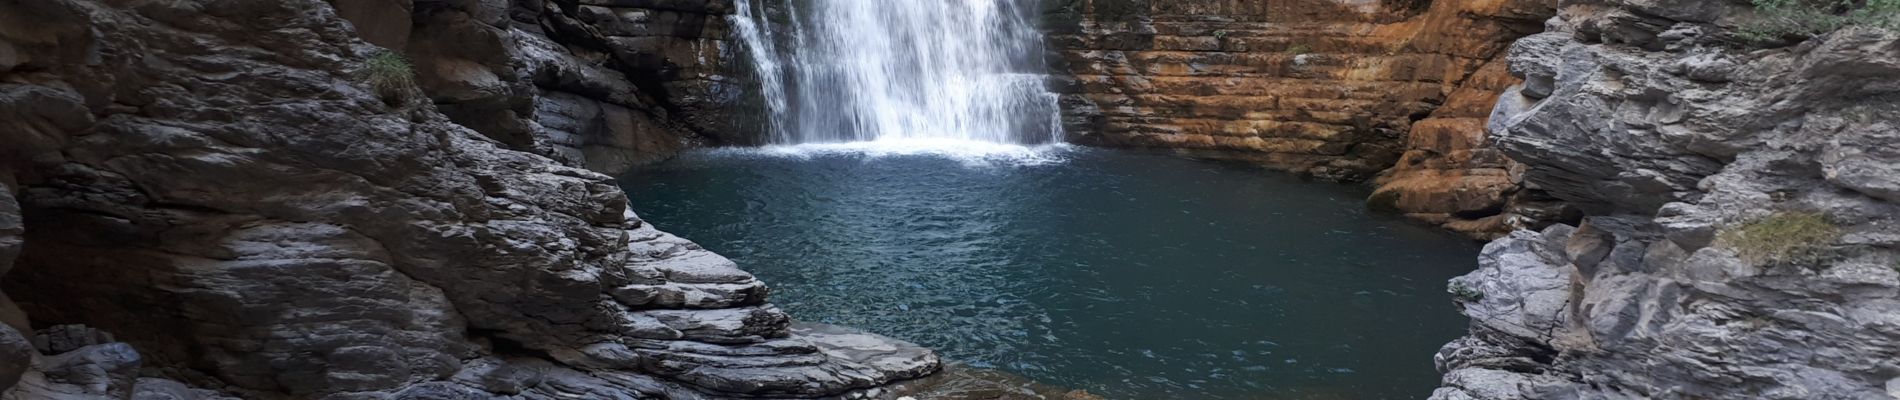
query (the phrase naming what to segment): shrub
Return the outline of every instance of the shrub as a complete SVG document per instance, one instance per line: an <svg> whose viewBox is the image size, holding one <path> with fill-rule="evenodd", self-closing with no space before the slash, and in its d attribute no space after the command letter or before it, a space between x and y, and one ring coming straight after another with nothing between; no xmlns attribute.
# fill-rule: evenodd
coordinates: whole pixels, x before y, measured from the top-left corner
<svg viewBox="0 0 1900 400"><path fill-rule="evenodd" d="M1311 48L1304 44L1295 44L1288 47L1285 51L1286 53L1294 55L1301 55L1306 54L1311 52Z"/></svg>
<svg viewBox="0 0 1900 400"><path fill-rule="evenodd" d="M1740 34L1745 39L1757 42L1774 42L1789 38L1802 39L1820 35L1849 26L1869 26L1900 31L1900 0L1751 0L1761 13L1761 19L1741 27Z"/></svg>
<svg viewBox="0 0 1900 400"><path fill-rule="evenodd" d="M1759 265L1777 265L1818 262L1825 258L1827 247L1842 236L1840 228L1820 213L1804 212L1782 212L1721 231L1718 238L1720 242L1737 251L1744 261Z"/></svg>
<svg viewBox="0 0 1900 400"><path fill-rule="evenodd" d="M412 65L408 60L398 53L391 51L384 51L368 58L365 62L364 68L359 72L360 78L370 89L387 102L398 102L405 99L415 84L415 79Z"/></svg>

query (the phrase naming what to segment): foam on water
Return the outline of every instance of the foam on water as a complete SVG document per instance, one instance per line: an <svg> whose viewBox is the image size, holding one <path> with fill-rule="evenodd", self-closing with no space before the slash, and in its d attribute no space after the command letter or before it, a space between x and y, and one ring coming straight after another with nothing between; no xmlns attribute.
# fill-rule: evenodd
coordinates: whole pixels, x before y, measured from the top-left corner
<svg viewBox="0 0 1900 400"><path fill-rule="evenodd" d="M900 139L956 139L999 143L1038 144L1058 142L1062 136L1057 96L1047 90L1042 36L1033 24L1037 0L820 0L793 2L738 0L732 23L753 64L768 114L768 144L830 143Z"/></svg>
<svg viewBox="0 0 1900 400"><path fill-rule="evenodd" d="M761 156L806 159L822 157L861 157L867 160L895 157L936 157L954 160L967 167L1035 166L1063 163L1072 149L1071 145L1059 143L1027 145L947 138L892 138L856 142L812 143L789 145L776 145L753 148L722 148L708 151L715 154L732 155L742 154Z"/></svg>

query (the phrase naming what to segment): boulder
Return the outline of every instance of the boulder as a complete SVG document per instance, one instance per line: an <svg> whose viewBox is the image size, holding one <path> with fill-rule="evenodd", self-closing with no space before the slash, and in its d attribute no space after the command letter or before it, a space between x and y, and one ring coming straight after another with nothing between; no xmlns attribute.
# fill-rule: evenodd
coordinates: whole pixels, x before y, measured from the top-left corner
<svg viewBox="0 0 1900 400"><path fill-rule="evenodd" d="M1866 28L1847 28L1792 47L1743 50L1718 38L1734 37L1725 21L1746 20L1752 10L1733 2L1568 1L1548 32L1520 41L1510 53L1511 71L1527 79L1522 88L1505 92L1490 121L1497 148L1524 166L1524 182L1590 214L1579 226L1515 232L1485 248L1478 271L1452 281L1458 300L1473 323L1469 335L1446 346L1436 361L1447 377L1433 399L1593 398L1668 398L1863 399L1890 398L1897 371L1888 360L1900 359L1900 267L1900 211L1889 182L1900 159L1889 140L1900 115L1891 78L1900 70L1900 33ZM1739 237L1806 247L1815 257L1772 261L1750 260ZM1758 226L1777 216L1816 215L1826 236L1800 236Z"/></svg>

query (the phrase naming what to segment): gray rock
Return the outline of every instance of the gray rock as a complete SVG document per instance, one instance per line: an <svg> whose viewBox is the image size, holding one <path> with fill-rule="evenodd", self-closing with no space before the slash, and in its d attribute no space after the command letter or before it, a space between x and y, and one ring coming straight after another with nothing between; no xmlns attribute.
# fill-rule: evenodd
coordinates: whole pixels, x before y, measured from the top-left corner
<svg viewBox="0 0 1900 400"><path fill-rule="evenodd" d="M420 84L442 113L508 148L538 154L608 174L618 174L634 166L664 160L689 147L709 141L750 143L756 140L737 133L735 113L742 110L747 97L730 95L744 81L732 74L744 64L733 62L724 34L725 19L733 11L728 2L708 0L579 4L569 1L490 1L428 2L411 17L407 11L401 13L405 28L413 18L415 30L403 37L405 53L416 62ZM339 12L352 21L362 19L351 12L377 2L338 2ZM377 45L376 34L360 29L358 33Z"/></svg>
<svg viewBox="0 0 1900 400"><path fill-rule="evenodd" d="M58 325L37 331L34 337L35 348L41 353L49 355L66 353L90 346L116 342L110 333L82 325Z"/></svg>
<svg viewBox="0 0 1900 400"><path fill-rule="evenodd" d="M0 399L59 399L82 400L105 399L149 399L156 400L179 399L223 399L212 392L190 388L178 382L161 379L142 379L137 377L145 359L129 344L112 341L110 335L88 327L76 325L62 325L36 332L33 345L38 349L27 348L25 354L3 359L31 362L22 370L14 370L18 365L0 364L0 380ZM24 338L7 328L0 327L0 351L11 352L20 349Z"/></svg>
<svg viewBox="0 0 1900 400"><path fill-rule="evenodd" d="M1688 57L1681 60L1677 67L1685 77L1699 82L1722 83L1731 81L1737 66L1733 60L1719 53L1705 53Z"/></svg>
<svg viewBox="0 0 1900 400"><path fill-rule="evenodd" d="M1475 291L1478 295L1462 304L1464 313L1474 319L1500 322L1492 326L1497 332L1536 342L1551 342L1566 322L1561 316L1571 300L1565 290L1573 283L1571 271L1557 267L1563 265L1561 249L1551 249L1545 242L1547 238L1531 232L1520 231L1486 245L1477 272L1453 280L1453 285Z"/></svg>
<svg viewBox="0 0 1900 400"><path fill-rule="evenodd" d="M1861 129L1843 130L1828 142L1820 160L1824 174L1829 183L1891 202L1900 202L1900 166L1890 162L1900 158L1900 126L1883 121Z"/></svg>
<svg viewBox="0 0 1900 400"><path fill-rule="evenodd" d="M23 215L15 198L11 172L0 165L0 279L4 277L12 268L16 259L24 247L24 237L25 233ZM31 328L27 316L6 294L4 290L0 290L0 324L5 326L16 332L30 332Z"/></svg>
<svg viewBox="0 0 1900 400"><path fill-rule="evenodd" d="M1484 296L1460 296L1464 312L1473 318L1470 334L1441 349L1436 362L1448 374L1434 399L1570 398L1587 399L1688 398L1891 399L1891 383L1900 373L1890 361L1900 358L1900 331L1891 316L1900 314L1900 209L1893 192L1900 154L1892 151L1900 107L1890 100L1900 93L1892 79L1900 70L1900 33L1850 28L1796 47L1745 52L1703 45L1699 38L1728 36L1718 23L1748 10L1722 1L1658 2L1616 0L1569 2L1550 32L1520 43L1512 52L1513 69L1531 81L1549 75L1548 96L1507 95L1494 112L1498 146L1526 167L1525 182L1592 213L1578 229L1560 226L1540 232L1521 231L1487 246L1477 271L1452 281ZM1783 212L1823 213L1842 233L1841 238L1820 244L1826 258L1787 265L1749 263L1721 234L1759 218Z"/></svg>
<svg viewBox="0 0 1900 400"><path fill-rule="evenodd" d="M20 333L9 326L0 325L0 393L5 393L21 380L32 366L32 362L37 354L30 340Z"/></svg>
<svg viewBox="0 0 1900 400"><path fill-rule="evenodd" d="M142 358L130 345L115 342L88 346L43 358L34 366L42 371L47 381L58 385L79 387L85 393L114 398L124 398L132 395Z"/></svg>
<svg viewBox="0 0 1900 400"><path fill-rule="evenodd" d="M233 397L224 396L214 391L191 387L181 382L160 378L141 377L137 379L136 390L131 399L136 400L238 400Z"/></svg>
<svg viewBox="0 0 1900 400"><path fill-rule="evenodd" d="M1560 50L1570 39L1568 35L1558 32L1547 32L1524 37L1513 43L1507 55L1509 70L1512 75L1525 80L1520 95L1534 99L1542 99L1550 96L1555 89ZM1504 98L1510 99L1508 93Z"/></svg>
<svg viewBox="0 0 1900 400"><path fill-rule="evenodd" d="M243 398L641 398L818 397L855 392L934 371L938 360L928 350L883 337L793 328L789 317L766 302L767 287L728 259L649 226L628 212L627 198L610 177L557 161L545 127L527 116L574 116L556 126L576 134L655 135L636 126L699 122L715 99L689 85L723 86L712 71L650 59L645 47L616 47L601 55L567 40L597 39L554 3L481 1L416 3L408 48L429 101L383 101L360 80L363 59L378 52L324 0L221 3L215 13L197 2L118 3L87 0L0 2L0 15L27 15L0 33L11 54L0 90L0 183L0 250L20 253L0 285L37 321L86 324L99 330L58 328L36 343L69 363L20 373L24 393L91 393L158 398L205 396L192 385ZM711 40L671 29L658 45L671 61ZM665 11L712 22L730 6L714 1ZM186 387L157 381L151 390L136 389L125 366L135 364ZM659 82L631 83L627 70L662 73ZM534 380L496 371L511 364L538 371ZM535 97L559 91L546 106L568 110L538 114ZM659 3L601 3L603 8L659 7ZM651 99L652 84L684 97ZM676 27L718 30L678 18ZM30 231L12 221L35 221Z"/></svg>

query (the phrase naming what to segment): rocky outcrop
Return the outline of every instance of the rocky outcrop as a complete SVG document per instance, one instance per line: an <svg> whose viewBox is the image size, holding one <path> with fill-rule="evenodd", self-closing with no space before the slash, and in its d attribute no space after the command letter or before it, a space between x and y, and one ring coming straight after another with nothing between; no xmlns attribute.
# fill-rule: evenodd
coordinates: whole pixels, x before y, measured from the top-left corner
<svg viewBox="0 0 1900 400"><path fill-rule="evenodd" d="M1552 0L1451 1L1232 1L1067 0L1046 2L1046 24L1060 66L1072 79L1062 84L1065 123L1073 141L1090 145L1166 148L1197 156L1251 160L1268 166L1327 179L1357 181L1378 177L1382 188L1372 201L1374 208L1394 210L1483 237L1505 232L1513 218L1532 224L1549 205L1513 203L1520 189L1510 160L1484 145L1484 120L1499 92L1516 79L1505 73L1501 57L1510 41L1541 30L1539 23L1552 14Z"/></svg>
<svg viewBox="0 0 1900 400"><path fill-rule="evenodd" d="M1516 229L1537 229L1562 221L1576 221L1579 216L1576 210L1523 179L1523 167L1492 146L1486 122L1500 94L1521 80L1509 75L1503 53L1477 70L1446 98L1446 102L1427 117L1414 123L1406 137L1405 152L1396 165L1380 174L1374 181L1376 188L1368 203L1371 209L1398 213L1484 240L1496 239Z"/></svg>
<svg viewBox="0 0 1900 400"><path fill-rule="evenodd" d="M21 369L0 369L0 377L13 377L0 380L0 387L7 388L0 396L5 399L114 399L173 400L199 399L210 400L236 400L213 391L193 388L174 380L138 376L143 361L139 353L128 344L113 341L110 335L97 330L75 325L61 325L40 331L29 340L9 327L0 327L0 351L7 355L6 362L23 362Z"/></svg>
<svg viewBox="0 0 1900 400"><path fill-rule="evenodd" d="M604 173L620 173L632 166L662 160L688 147L704 144L748 143L749 137L740 134L733 109L745 100L738 80L731 77L733 50L727 45L726 16L732 13L730 0L651 1L540 0L528 1L478 0L438 1L387 0L330 0L362 39L405 55L414 61L424 92L450 120L478 131L510 148L545 155Z"/></svg>
<svg viewBox="0 0 1900 400"><path fill-rule="evenodd" d="M0 288L36 326L83 324L112 335L61 348L36 348L25 368L14 356L27 330L13 307L0 307L7 328L0 330L0 391L14 398L37 398L35 374L110 396L163 390L171 398L201 398L184 384L244 398L624 398L809 397L846 394L934 371L936 355L907 343L833 327L797 325L766 301L767 287L726 259L654 228L627 211L627 198L608 176L557 162L502 135L468 129L437 110L471 105L428 74L462 61L445 53L415 50L468 32L419 23L408 39L427 96L380 97L365 84L364 60L386 50L364 42L331 4L316 0L214 2L112 2L51 0L0 3L0 144ZM417 2L410 5L419 20L479 24L509 36L523 31L502 28L479 2ZM522 64L548 61L533 71L579 80L603 70L565 70L580 52L524 45ZM464 36L475 50L490 44Z"/></svg>
<svg viewBox="0 0 1900 400"><path fill-rule="evenodd" d="M1734 2L1571 1L1552 22L1550 32L1523 39L1510 51L1509 72L1525 80L1502 96L1491 119L1496 147L1525 165L1524 180L1592 215L1579 225L1516 232L1485 247L1478 271L1452 281L1451 289L1473 321L1470 335L1446 346L1436 360L1447 375L1434 399L1653 398L1875 399L1900 397L1900 299L1900 200L1895 194L1900 136L1900 32L1851 27L1790 47L1753 50L1733 35L1755 17L1750 6ZM1804 257L1766 258L1749 255L1782 248L1802 248ZM1787 229L1788 215L1810 215L1802 232Z"/></svg>

